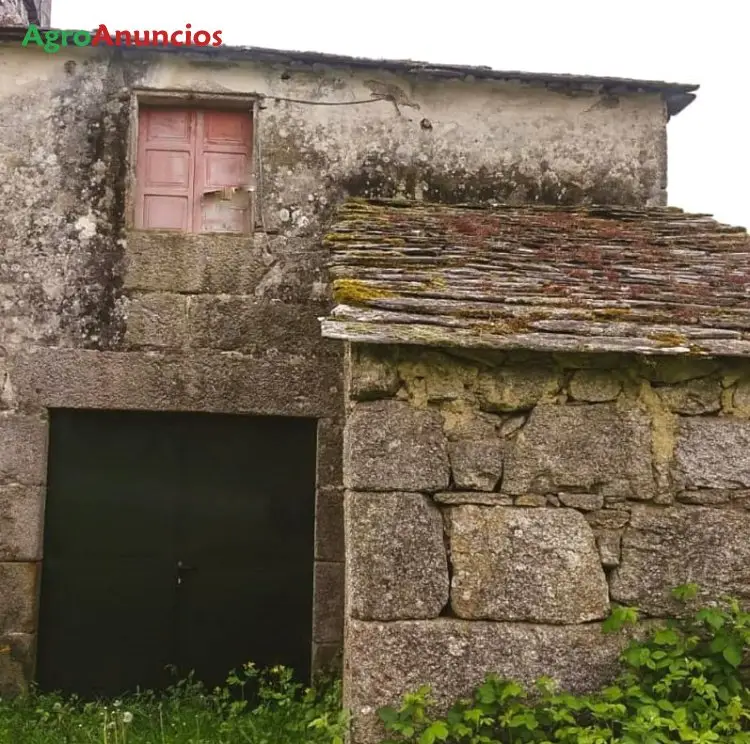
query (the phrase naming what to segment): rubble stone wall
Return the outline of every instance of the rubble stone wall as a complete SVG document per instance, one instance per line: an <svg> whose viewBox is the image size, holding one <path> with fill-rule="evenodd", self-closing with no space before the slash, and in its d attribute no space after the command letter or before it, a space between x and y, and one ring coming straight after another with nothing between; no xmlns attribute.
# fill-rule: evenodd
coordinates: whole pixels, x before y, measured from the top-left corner
<svg viewBox="0 0 750 744"><path fill-rule="evenodd" d="M49 408L176 410L310 417L318 420L318 445L313 652L316 665L334 657L341 648L344 612L342 448L343 413L342 344L321 338L318 318L329 310L328 251L321 245L336 205L346 196L404 196L442 202L503 200L560 204L589 202L652 205L666 203L666 104L659 93L619 93L614 97L599 86L560 88L539 84L443 77L302 61L278 55L262 60L223 47L213 51L66 46L54 55L9 35L0 44L0 230L0 646L13 649L0 657L0 695L33 679L38 574L41 569ZM205 106L224 106L227 97L259 99L255 122L255 223L252 235L180 234L132 229L134 141L138 106L165 92L186 97L199 93ZM22 12L31 2L0 0L0 8Z"/></svg>
<svg viewBox="0 0 750 744"><path fill-rule="evenodd" d="M468 692L490 670L528 683L546 673L574 691L593 687L612 675L623 638L602 635L600 625L614 602L638 606L645 617L662 618L679 612L670 589L689 581L700 584L704 598L727 593L750 598L750 363L693 358L473 353L406 347L352 345L349 353L345 455L346 622L345 683L347 702L355 713L355 744L377 741L376 708L427 682L443 702Z"/></svg>

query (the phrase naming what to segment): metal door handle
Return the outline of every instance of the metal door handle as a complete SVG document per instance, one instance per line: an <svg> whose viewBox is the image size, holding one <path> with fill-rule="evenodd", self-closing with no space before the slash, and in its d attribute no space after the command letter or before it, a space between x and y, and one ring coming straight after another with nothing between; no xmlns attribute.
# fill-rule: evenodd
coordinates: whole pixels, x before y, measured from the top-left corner
<svg viewBox="0 0 750 744"><path fill-rule="evenodd" d="M177 565L177 584L181 585L183 580L181 575L185 572L191 571L195 570L195 567L184 564L181 560L178 560Z"/></svg>

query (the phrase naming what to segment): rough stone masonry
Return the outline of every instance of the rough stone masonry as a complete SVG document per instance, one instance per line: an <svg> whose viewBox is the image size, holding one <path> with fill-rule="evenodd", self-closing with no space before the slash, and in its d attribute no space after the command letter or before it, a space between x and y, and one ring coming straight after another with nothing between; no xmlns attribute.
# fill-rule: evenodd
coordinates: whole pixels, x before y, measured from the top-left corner
<svg viewBox="0 0 750 744"><path fill-rule="evenodd" d="M306 416L318 419L318 447L313 648L316 665L332 658L342 646L344 615L342 436L344 418L342 344L322 338L317 320L330 307L329 252L322 244L333 208L345 196L400 196L437 202L505 200L516 203L573 204L595 201L641 206L666 202L666 123L692 99L693 86L586 78L496 73L482 68L443 68L416 63L357 60L333 56L223 47L215 50L67 47L54 54L22 46L23 28L0 29L0 227L2 231L0 331L0 646L13 652L0 655L0 695L33 680L46 486L48 410L52 408L134 409ZM134 230L133 211L138 110L163 100L211 108L241 104L254 112L254 155L248 181L255 184L252 234L183 234ZM27 24L30 3L5 1L6 23ZM445 591L438 575L422 610L429 617ZM435 524L424 498L411 508ZM423 485L419 478L409 488L417 493Z"/></svg>
<svg viewBox="0 0 750 744"><path fill-rule="evenodd" d="M623 639L601 634L600 625L614 602L639 606L646 617L661 618L680 612L669 590L688 581L700 584L704 598L727 593L750 599L750 361L626 355L550 354L352 344L349 361L348 412L345 438L347 626L346 691L355 716L354 739L357 743L380 741L375 708L424 683L432 684L441 704L466 694L489 670L529 683L546 674L573 690L589 689L611 677Z"/></svg>
<svg viewBox="0 0 750 744"><path fill-rule="evenodd" d="M519 242L500 267L481 254L482 231L454 221L450 240L438 241L429 217L419 230L385 240L364 261L377 262L388 246L411 266L389 280L420 284L417 266L451 255L459 237L471 260L446 268L456 287L482 289L492 266L500 296L544 294L531 341L596 345L633 344L624 310L650 325L641 343L650 350L677 345L684 358L518 352L362 345L365 329L352 311L346 371L343 344L321 336L318 319L330 306L330 250L324 244L333 209L345 196L542 206L620 205L619 219L638 228L638 210L666 204L666 125L691 99L694 86L515 73L247 49L204 50L68 48L54 55L22 47L20 29L0 30L0 168L2 252L0 269L0 695L33 680L46 475L48 411L51 407L303 415L319 420L313 649L317 661L332 657L345 638L345 692L355 715L355 744L377 741L374 708L427 681L444 701L466 692L489 670L528 681L548 673L573 690L591 687L610 676L620 640L601 636L599 625L614 601L637 604L652 618L674 613L668 589L689 579L714 592L749 595L750 369L746 360L699 358L708 332L693 316L680 315L685 335L639 307L551 310L572 281L605 282L588 271L605 265L608 288L628 272L631 286L648 306L654 272L680 234L671 215L649 265L622 261L618 230L594 231L597 244L569 248L578 217L542 209L529 239L529 217L508 212L487 230L507 246L514 232ZM244 105L253 112L253 231L248 235L171 234L133 229L134 139L139 108L164 99L184 105ZM730 288L716 341L733 350L748 342L745 318L746 270L714 260L708 278ZM702 278L691 275L679 291L668 285L659 300L680 307ZM5 23L27 24L33 2L4 1ZM468 311L447 321L477 339L484 332ZM440 277L429 276L429 311L440 312ZM564 238L557 253L543 255L552 222ZM575 260L561 282L539 273L556 271L568 252ZM680 258L701 253L702 240L678 244ZM722 232L722 256L747 256ZM402 302L397 328L415 338ZM348 286L351 303L368 296L361 283ZM503 333L526 331L510 313ZM438 334L434 322L419 330L427 344ZM513 220L525 230L502 231Z"/></svg>
<svg viewBox="0 0 750 744"><path fill-rule="evenodd" d="M18 26L22 27L34 24L45 28L49 26L50 22L51 0L0 0L0 27Z"/></svg>

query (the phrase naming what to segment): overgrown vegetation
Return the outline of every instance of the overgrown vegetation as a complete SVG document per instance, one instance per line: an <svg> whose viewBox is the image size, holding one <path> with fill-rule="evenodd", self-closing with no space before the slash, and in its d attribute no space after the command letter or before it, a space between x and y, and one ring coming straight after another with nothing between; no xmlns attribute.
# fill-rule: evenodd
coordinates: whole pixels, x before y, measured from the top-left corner
<svg viewBox="0 0 750 744"><path fill-rule="evenodd" d="M730 598L688 614L687 618L662 623L642 640L631 640L622 655L623 673L613 684L594 694L576 695L559 691L550 679L541 679L530 694L518 684L490 674L469 699L457 701L445 716L436 715L430 689L425 687L405 696L398 707L384 707L378 712L391 736L388 743L429 744L520 744L527 741L554 744L659 744L671 742L750 744L750 691L743 676L743 662L750 639L750 616L735 599ZM638 614L635 608L617 607L605 625L605 632L615 632L638 621ZM686 585L673 591L676 599L693 604L698 592L697 585Z"/></svg>
<svg viewBox="0 0 750 744"><path fill-rule="evenodd" d="M438 714L428 686L406 695L398 706L382 708L378 711L390 738L382 744L510 744L661 744L672 742L750 744L750 693L743 665L750 642L750 615L736 599L729 598L687 614L684 619L662 622L641 640L631 640L621 656L624 671L613 684L593 694L577 695L558 690L552 680L543 677L530 692L515 682L490 675L474 691L471 698L457 701L444 716ZM291 670L280 667L261 672L250 664L230 676L225 687L210 691L189 679L178 683L163 694L142 693L114 701L96 703L32 693L9 700L0 700L0 744L343 744L348 715L341 708L340 682L326 678L310 689L293 681ZM618 607L605 624L605 632L616 632L639 621L636 608ZM694 603L699 587L687 585L674 590L675 597L687 604Z"/></svg>
<svg viewBox="0 0 750 744"><path fill-rule="evenodd" d="M292 671L279 667L261 672L249 663L241 670L230 675L226 687L209 691L191 680L181 681L162 695L146 692L110 702L95 703L33 693L11 700L0 700L0 744L248 744L342 744L347 721L341 710L339 681L323 680L314 688L305 688L292 680Z"/></svg>

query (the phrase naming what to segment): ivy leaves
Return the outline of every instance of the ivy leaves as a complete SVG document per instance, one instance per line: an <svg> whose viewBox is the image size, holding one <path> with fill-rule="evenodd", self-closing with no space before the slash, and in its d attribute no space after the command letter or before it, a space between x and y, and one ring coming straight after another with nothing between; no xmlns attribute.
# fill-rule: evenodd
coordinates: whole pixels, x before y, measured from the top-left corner
<svg viewBox="0 0 750 744"><path fill-rule="evenodd" d="M662 622L641 640L631 641L621 655L622 673L615 683L591 695L576 695L559 691L553 679L541 678L530 696L520 684L489 674L469 699L457 701L443 717L434 715L435 705L428 686L404 697L400 706L380 709L379 714L392 737L386 744L520 744L531 742L542 744L663 744L671 742L750 744L750 691L743 681L743 659L750 644L750 616L736 599L728 598L690 612L700 594L698 585L687 584L674 590L673 597L685 606L686 618ZM603 625L604 632L613 633L640 622L637 608L617 606Z"/></svg>

